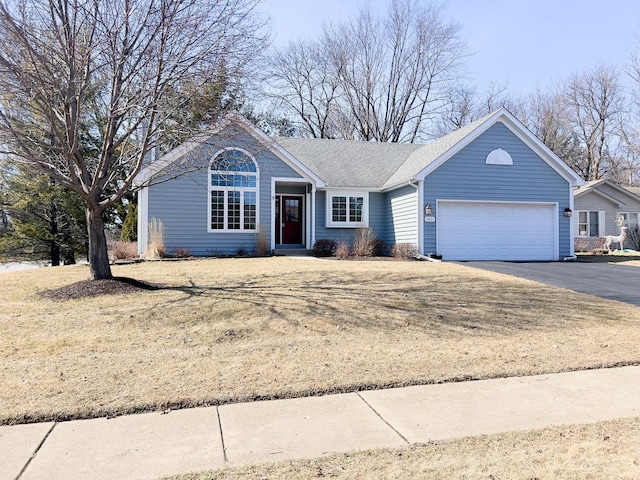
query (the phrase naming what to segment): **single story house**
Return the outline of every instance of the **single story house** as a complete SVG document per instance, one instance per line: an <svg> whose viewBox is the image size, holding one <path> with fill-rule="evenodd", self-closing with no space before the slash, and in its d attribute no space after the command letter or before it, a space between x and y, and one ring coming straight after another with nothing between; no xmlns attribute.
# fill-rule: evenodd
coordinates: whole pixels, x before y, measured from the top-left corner
<svg viewBox="0 0 640 480"><path fill-rule="evenodd" d="M589 251L603 247L605 235L619 235L623 226L631 228L639 225L640 215L640 188L635 187L623 187L605 179L589 182L577 188L574 193L574 228L576 233L575 246L577 251Z"/></svg>
<svg viewBox="0 0 640 480"><path fill-rule="evenodd" d="M358 228L368 228L388 246L404 243L414 244L421 254L439 254L446 260L561 260L574 255L573 189L585 182L508 111L502 108L432 143L421 145L296 138L271 138L238 114L229 115L212 130L188 142L147 165L139 174L138 223L139 252L143 255L148 243L148 228L152 218L163 222L166 252L185 249L197 256L254 252L259 245L267 245L269 251L292 248L311 248L317 239L351 242Z"/></svg>

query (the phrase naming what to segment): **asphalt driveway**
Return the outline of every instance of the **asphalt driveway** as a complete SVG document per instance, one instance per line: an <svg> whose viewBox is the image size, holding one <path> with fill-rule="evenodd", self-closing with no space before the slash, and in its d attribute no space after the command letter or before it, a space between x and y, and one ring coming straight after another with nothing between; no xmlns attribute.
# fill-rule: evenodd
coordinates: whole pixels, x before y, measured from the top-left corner
<svg viewBox="0 0 640 480"><path fill-rule="evenodd" d="M456 262L466 266L488 270L532 280L549 285L560 287L587 294L640 306L640 267L625 266L620 264L573 262L495 262L491 261L481 262Z"/></svg>

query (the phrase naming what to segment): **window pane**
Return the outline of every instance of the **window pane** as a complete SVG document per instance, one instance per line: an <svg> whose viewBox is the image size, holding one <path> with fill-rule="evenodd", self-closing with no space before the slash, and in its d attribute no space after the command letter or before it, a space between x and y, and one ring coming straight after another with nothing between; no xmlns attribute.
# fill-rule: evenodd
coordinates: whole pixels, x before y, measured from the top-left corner
<svg viewBox="0 0 640 480"><path fill-rule="evenodd" d="M362 222L362 210L364 201L363 197L349 197L349 221L354 222Z"/></svg>
<svg viewBox="0 0 640 480"><path fill-rule="evenodd" d="M579 223L584 224L586 225L588 222L588 212L584 211L579 211L581 212L578 212Z"/></svg>
<svg viewBox="0 0 640 480"><path fill-rule="evenodd" d="M244 229L256 229L256 192L244 192Z"/></svg>
<svg viewBox="0 0 640 480"><path fill-rule="evenodd" d="M240 191L229 191L228 194L228 224L227 228L233 230L241 228L240 219Z"/></svg>
<svg viewBox="0 0 640 480"><path fill-rule="evenodd" d="M230 150L221 153L211 162L211 170L227 171L250 172L257 172L256 167L252 159L242 152L235 150Z"/></svg>
<svg viewBox="0 0 640 480"><path fill-rule="evenodd" d="M224 191L211 191L211 229L224 229Z"/></svg>
<svg viewBox="0 0 640 480"><path fill-rule="evenodd" d="M599 235L599 215L597 211L590 211L589 214L589 236L592 237L598 237Z"/></svg>
<svg viewBox="0 0 640 480"><path fill-rule="evenodd" d="M637 227L639 225L638 220L638 213L629 213L629 217L628 221L629 225L629 228Z"/></svg>
<svg viewBox="0 0 640 480"><path fill-rule="evenodd" d="M300 200L298 199L285 199L285 220L288 222L298 222L299 218Z"/></svg>
<svg viewBox="0 0 640 480"><path fill-rule="evenodd" d="M335 222L347 222L347 200L345 196L333 196L332 199L332 220Z"/></svg>

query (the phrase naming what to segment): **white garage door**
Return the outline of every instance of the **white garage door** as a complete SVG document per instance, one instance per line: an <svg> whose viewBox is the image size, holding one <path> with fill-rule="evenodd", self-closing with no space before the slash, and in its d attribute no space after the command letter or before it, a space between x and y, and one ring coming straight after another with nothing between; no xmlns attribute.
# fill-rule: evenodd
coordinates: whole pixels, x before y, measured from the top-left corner
<svg viewBox="0 0 640 480"><path fill-rule="evenodd" d="M502 203L450 202L439 202L437 210L437 230L438 252L446 260L557 260L556 245L555 211L558 207L553 205Z"/></svg>

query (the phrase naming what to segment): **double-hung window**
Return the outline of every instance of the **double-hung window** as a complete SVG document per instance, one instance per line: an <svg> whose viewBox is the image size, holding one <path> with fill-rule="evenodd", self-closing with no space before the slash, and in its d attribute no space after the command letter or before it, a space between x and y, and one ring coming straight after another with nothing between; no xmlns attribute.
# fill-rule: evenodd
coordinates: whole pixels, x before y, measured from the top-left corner
<svg viewBox="0 0 640 480"><path fill-rule="evenodd" d="M578 236L585 237L602 237L604 234L604 211L577 211L578 223Z"/></svg>
<svg viewBox="0 0 640 480"><path fill-rule="evenodd" d="M327 194L327 218L326 227L366 227L368 224L368 193L364 193L360 192L356 193L344 192L331 192Z"/></svg>
<svg viewBox="0 0 640 480"><path fill-rule="evenodd" d="M210 164L209 173L209 231L249 231L253 232L257 231L258 182L259 176L256 164L252 158L244 152L239 150L224 150L216 155Z"/></svg>
<svg viewBox="0 0 640 480"><path fill-rule="evenodd" d="M639 222L639 213L635 212L624 212L618 214L621 219L621 226L627 227L628 230L632 229L640 225Z"/></svg>

